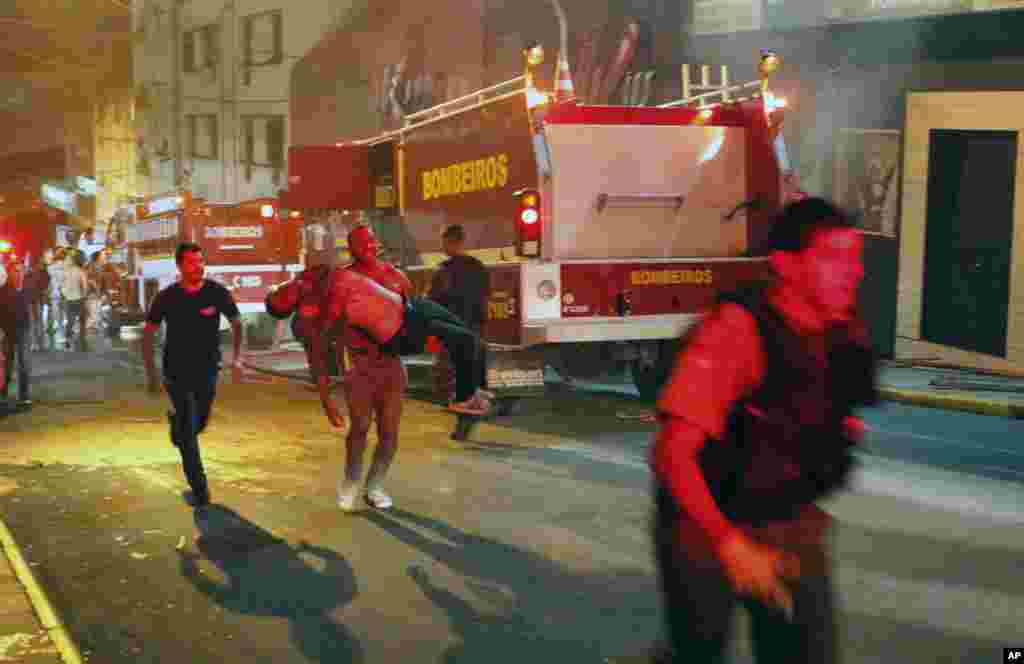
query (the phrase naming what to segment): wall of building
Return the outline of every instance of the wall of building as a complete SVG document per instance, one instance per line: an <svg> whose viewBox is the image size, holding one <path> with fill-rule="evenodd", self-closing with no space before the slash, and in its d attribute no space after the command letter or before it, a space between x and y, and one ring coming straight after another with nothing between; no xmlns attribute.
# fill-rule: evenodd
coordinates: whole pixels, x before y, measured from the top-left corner
<svg viewBox="0 0 1024 664"><path fill-rule="evenodd" d="M910 340L922 340L922 309L925 284L925 256L928 214L929 132L934 129L979 130L1011 130L1020 135L1024 130L1024 91L1004 92L950 92L912 94L908 103L903 186L903 227L900 246L899 311L898 324L899 337ZM1013 200L1013 220L1006 357L1000 358L954 349L940 355L944 360L954 357L960 361L988 367L995 363L1019 367L1024 366L1024 236L1024 161L1021 157L1022 146L1017 147L1015 190L1006 192Z"/></svg>
<svg viewBox="0 0 1024 664"><path fill-rule="evenodd" d="M96 188L96 220L102 223L110 219L121 206L138 193L138 183L136 138L134 124L135 102L131 88L123 88L108 91L108 97L97 104L94 115L95 136L94 155L94 169Z"/></svg>
<svg viewBox="0 0 1024 664"><path fill-rule="evenodd" d="M329 143L368 136L399 126L404 115L523 74L522 48L528 41L540 41L548 54L540 75L552 80L560 44L558 19L549 0L480 0L423 4L396 0L370 3L364 0L296 66L291 84L294 141L299 144ZM627 74L678 61L679 39L683 26L684 3L661 0L562 0L568 27L568 54L579 98L596 103L616 100ZM678 68L667 76L678 80Z"/></svg>
<svg viewBox="0 0 1024 664"><path fill-rule="evenodd" d="M213 200L242 200L275 194L284 184L283 159L268 158L267 121L281 130L271 129L270 144L282 144L281 154L290 142L288 91L292 66L317 40L348 4L321 0L287 3L277 0L246 0L176 3L169 0L152 0L136 3L134 22L137 36L133 53L136 87L135 127L138 134L139 193L152 194L167 191L180 184L191 189L196 195ZM264 64L252 65L256 59L269 61Z"/></svg>

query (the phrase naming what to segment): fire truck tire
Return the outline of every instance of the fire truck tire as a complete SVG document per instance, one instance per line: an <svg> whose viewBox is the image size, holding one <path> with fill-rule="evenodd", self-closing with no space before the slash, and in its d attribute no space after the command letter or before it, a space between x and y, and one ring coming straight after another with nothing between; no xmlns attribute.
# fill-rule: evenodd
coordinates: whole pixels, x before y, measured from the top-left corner
<svg viewBox="0 0 1024 664"><path fill-rule="evenodd" d="M559 345L557 356L552 362L555 368L563 379L577 379L588 380L596 378L607 372L610 361L606 349L602 343L598 342L590 343L568 343Z"/></svg>

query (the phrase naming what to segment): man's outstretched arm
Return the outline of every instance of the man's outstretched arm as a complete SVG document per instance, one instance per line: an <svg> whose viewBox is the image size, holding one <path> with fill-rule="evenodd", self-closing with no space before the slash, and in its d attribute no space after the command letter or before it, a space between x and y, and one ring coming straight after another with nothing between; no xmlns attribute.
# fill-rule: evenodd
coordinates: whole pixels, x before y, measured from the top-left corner
<svg viewBox="0 0 1024 664"><path fill-rule="evenodd" d="M328 331L334 327L325 327L321 321L311 321L310 328L309 359L310 365L317 380L317 386L322 406L327 417L333 427L340 428L344 425L344 420L330 391L330 376L327 368L328 340Z"/></svg>

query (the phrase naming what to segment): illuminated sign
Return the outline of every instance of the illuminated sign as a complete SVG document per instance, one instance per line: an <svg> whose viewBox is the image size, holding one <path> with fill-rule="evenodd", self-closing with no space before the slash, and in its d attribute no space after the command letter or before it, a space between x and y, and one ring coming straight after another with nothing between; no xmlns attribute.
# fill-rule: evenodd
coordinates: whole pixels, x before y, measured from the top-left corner
<svg viewBox="0 0 1024 664"><path fill-rule="evenodd" d="M41 196L43 200L48 206L62 210L70 214L77 214L77 198L76 194L59 187L47 184L43 184L41 188Z"/></svg>
<svg viewBox="0 0 1024 664"><path fill-rule="evenodd" d="M127 242L142 242L173 238L178 235L179 227L177 217L169 217L164 219L160 219L128 225L125 232L125 238Z"/></svg>
<svg viewBox="0 0 1024 664"><path fill-rule="evenodd" d="M422 189L422 200L426 200L476 191L504 187L508 181L508 168L509 156L503 153L485 158L461 162L444 167L427 170L421 173Z"/></svg>
<svg viewBox="0 0 1024 664"><path fill-rule="evenodd" d="M635 286L688 284L693 285L711 285L713 281L713 272L709 269L682 269L680 270L654 270L646 271L642 270L630 272L630 283Z"/></svg>
<svg viewBox="0 0 1024 664"><path fill-rule="evenodd" d="M76 176L75 180L77 191L83 195L96 197L97 192L97 186L96 182L93 178L80 176Z"/></svg>
<svg viewBox="0 0 1024 664"><path fill-rule="evenodd" d="M266 204L261 206L260 211L261 217L266 218L272 218L275 212L273 205Z"/></svg>
<svg viewBox="0 0 1024 664"><path fill-rule="evenodd" d="M253 238L263 238L263 226L209 226L204 229L204 237L209 239L211 238L230 239Z"/></svg>
<svg viewBox="0 0 1024 664"><path fill-rule="evenodd" d="M184 201L178 195L174 195L156 199L146 204L147 216L157 215L178 210Z"/></svg>

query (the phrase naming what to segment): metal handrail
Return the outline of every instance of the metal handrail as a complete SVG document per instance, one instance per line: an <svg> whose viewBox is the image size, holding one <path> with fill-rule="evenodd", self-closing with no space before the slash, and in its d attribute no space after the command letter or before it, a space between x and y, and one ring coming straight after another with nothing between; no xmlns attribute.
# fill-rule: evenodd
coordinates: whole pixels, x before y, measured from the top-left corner
<svg viewBox="0 0 1024 664"><path fill-rule="evenodd" d="M686 197L682 194L667 194L645 193L619 194L599 193L596 202L598 212L602 212L607 205L612 202L641 201L672 201L675 205L675 212L682 208Z"/></svg>
<svg viewBox="0 0 1024 664"><path fill-rule="evenodd" d="M744 83L720 88L707 92L658 105L657 108L671 108L689 105L704 99L718 95L726 96L730 93L755 88L760 88L762 82L758 81L751 81ZM754 97L760 96L756 92Z"/></svg>
<svg viewBox="0 0 1024 664"><path fill-rule="evenodd" d="M405 116L406 125L416 124L418 118L423 117L447 107L457 105L468 100L475 98L478 103L485 101L483 97L490 93L525 82L527 77L524 75L481 89L454 99L446 101L426 109Z"/></svg>
<svg viewBox="0 0 1024 664"><path fill-rule="evenodd" d="M434 117L429 118L367 139L352 141L351 145L370 146L400 138L404 133L448 118L485 105L524 94L525 88L484 100L470 106L465 106Z"/></svg>

